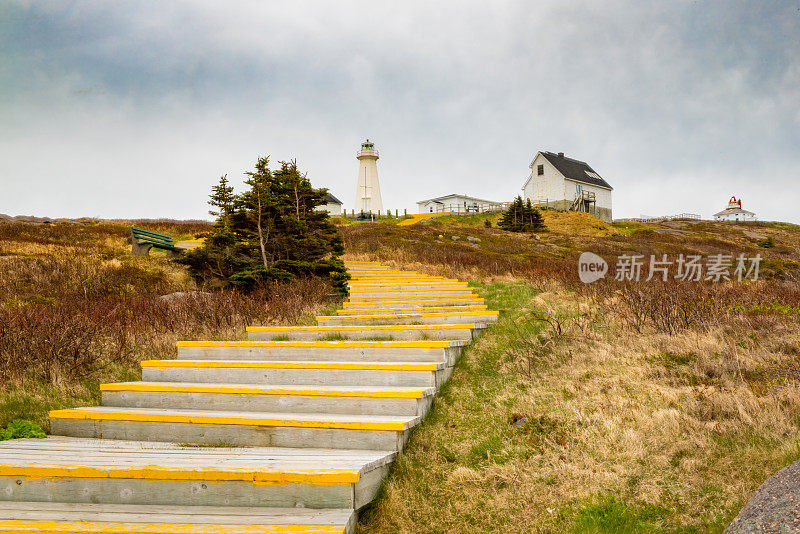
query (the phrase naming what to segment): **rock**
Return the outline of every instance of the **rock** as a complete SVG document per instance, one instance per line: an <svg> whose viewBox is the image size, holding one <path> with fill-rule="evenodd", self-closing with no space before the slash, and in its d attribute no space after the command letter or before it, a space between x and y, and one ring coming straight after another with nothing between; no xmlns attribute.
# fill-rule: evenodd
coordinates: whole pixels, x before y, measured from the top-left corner
<svg viewBox="0 0 800 534"><path fill-rule="evenodd" d="M211 292L193 291L187 292L176 292L161 296L157 297L157 300L169 303L181 300L187 298L202 298L211 296Z"/></svg>
<svg viewBox="0 0 800 534"><path fill-rule="evenodd" d="M517 427L522 427L526 425L530 419L526 416L521 416L519 417L515 417L515 420L513 421L512 426Z"/></svg>
<svg viewBox="0 0 800 534"><path fill-rule="evenodd" d="M766 239L767 236L756 232L747 231L743 231L743 234L748 237L754 239L758 240L762 240Z"/></svg>
<svg viewBox="0 0 800 534"><path fill-rule="evenodd" d="M460 236L451 236L451 239L454 241L456 241L460 239Z"/></svg>
<svg viewBox="0 0 800 534"><path fill-rule="evenodd" d="M477 237L471 236L467 236L466 239L471 242L474 243L482 242L481 241L481 239Z"/></svg>
<svg viewBox="0 0 800 534"><path fill-rule="evenodd" d="M773 533L796 532L800 531L800 460L784 468L765 481L758 489L725 531L726 534L753 533Z"/></svg>
<svg viewBox="0 0 800 534"><path fill-rule="evenodd" d="M438 239L443 239L444 236L441 234L439 234L438 237Z"/></svg>
<svg viewBox="0 0 800 534"><path fill-rule="evenodd" d="M537 234L533 234L532 233L531 238L536 240L539 241L541 240L540 236Z"/></svg>

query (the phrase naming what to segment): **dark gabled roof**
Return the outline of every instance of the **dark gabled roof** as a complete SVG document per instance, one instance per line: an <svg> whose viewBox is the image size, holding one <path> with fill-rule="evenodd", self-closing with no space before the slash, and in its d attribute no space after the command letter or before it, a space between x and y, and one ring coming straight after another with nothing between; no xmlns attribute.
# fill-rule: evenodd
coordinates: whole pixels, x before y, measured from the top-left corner
<svg viewBox="0 0 800 534"><path fill-rule="evenodd" d="M568 179L605 188L614 189L590 167L587 163L550 152L543 151L541 154L563 175ZM593 173L596 177L590 176L587 172Z"/></svg>
<svg viewBox="0 0 800 534"><path fill-rule="evenodd" d="M328 191L326 198L326 203L329 204L338 204L342 205L343 203L333 195L329 192Z"/></svg>

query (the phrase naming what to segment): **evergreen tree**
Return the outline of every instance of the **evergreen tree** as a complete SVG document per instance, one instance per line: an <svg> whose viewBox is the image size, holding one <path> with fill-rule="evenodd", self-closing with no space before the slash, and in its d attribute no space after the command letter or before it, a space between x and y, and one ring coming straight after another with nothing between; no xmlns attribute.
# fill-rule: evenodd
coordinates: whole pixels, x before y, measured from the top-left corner
<svg viewBox="0 0 800 534"><path fill-rule="evenodd" d="M519 232L523 230L524 218L524 206L521 197L517 196L503 215L498 223L498 227L508 231Z"/></svg>
<svg viewBox="0 0 800 534"><path fill-rule="evenodd" d="M542 232L547 230L544 220L540 210L536 208L531 208L531 221L530 232ZM529 204L530 207L530 201Z"/></svg>
<svg viewBox="0 0 800 534"><path fill-rule="evenodd" d="M221 176L218 185L212 187L212 192L208 203L212 206L216 207L218 211L209 210L209 214L217 217L217 221L225 227L229 227L230 223L230 219L234 209L234 203L235 197L233 193L234 189L229 183L227 179L227 174Z"/></svg>
<svg viewBox="0 0 800 534"><path fill-rule="evenodd" d="M523 203L521 196L517 196L504 213L498 223L498 227L507 231L520 232L536 232L546 230L543 218L539 210L531 206L530 199Z"/></svg>
<svg viewBox="0 0 800 534"><path fill-rule="evenodd" d="M223 215L219 215L214 231L203 247L186 253L180 261L188 265L193 276L214 285L250 288L260 283L275 280L288 280L297 276L328 276L339 290L345 290L348 275L339 255L344 251L342 238L326 212L315 209L326 202L327 189L314 189L306 175L299 171L295 162L280 162L279 169L271 171L268 158L258 158L254 171L247 172L247 190L240 195L232 195L232 208L228 223L222 222ZM221 184L212 189L212 206L221 201Z"/></svg>

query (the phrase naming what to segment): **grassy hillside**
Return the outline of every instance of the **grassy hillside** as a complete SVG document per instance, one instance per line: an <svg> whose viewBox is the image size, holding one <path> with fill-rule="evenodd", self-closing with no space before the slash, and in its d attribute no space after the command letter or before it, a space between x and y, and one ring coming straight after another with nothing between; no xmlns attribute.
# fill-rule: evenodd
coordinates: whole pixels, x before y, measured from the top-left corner
<svg viewBox="0 0 800 534"><path fill-rule="evenodd" d="M489 229L473 219L462 225L456 217L405 229L363 224L342 229L352 256L471 280L492 308L501 310L501 321L467 350L424 423L416 430L374 505L361 516L361 532L720 532L765 478L800 455L800 363L800 254L800 233L795 225L765 224L732 225L704 222L651 225L629 224L612 225L614 235L574 235L553 230L536 238ZM602 283L585 286L577 280L576 257L586 249L610 258L622 253L671 254L761 253L766 259L765 280L754 283ZM757 243L772 235L775 248L761 248Z"/></svg>
<svg viewBox="0 0 800 534"><path fill-rule="evenodd" d="M176 339L229 338L241 336L246 325L255 322L292 324L324 307L329 287L317 282L300 282L246 295L233 292L200 293L183 268L168 261L163 252L151 251L151 257L131 257L128 239L131 223L85 220L53 223L0 222L0 384L0 427L17 418L30 419L47 427L47 410L82 404L96 404L99 400L98 384L105 381L133 380L139 377L138 363L141 359L174 357ZM184 239L210 229L206 223L183 223L171 221L135 221L136 225ZM177 292L195 292L166 299L159 297Z"/></svg>

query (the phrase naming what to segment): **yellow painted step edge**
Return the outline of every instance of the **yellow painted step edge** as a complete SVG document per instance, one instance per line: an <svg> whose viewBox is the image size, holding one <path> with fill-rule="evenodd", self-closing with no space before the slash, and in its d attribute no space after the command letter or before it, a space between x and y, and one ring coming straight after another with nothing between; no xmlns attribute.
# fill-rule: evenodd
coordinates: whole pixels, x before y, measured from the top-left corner
<svg viewBox="0 0 800 534"><path fill-rule="evenodd" d="M58 534L125 534L129 533L144 534L253 534L257 533L266 534L344 534L346 526L342 525L279 525L215 524L179 524L169 523L62 521L16 520L0 520L0 533L7 534L49 533Z"/></svg>
<svg viewBox="0 0 800 534"><path fill-rule="evenodd" d="M397 293L439 291L458 291L469 290L470 288L468 285L467 287L461 288L446 289L434 288L404 289L381 289L380 292L383 293ZM369 289L362 290L360 289L351 289L349 293L369 293L374 292L377 290Z"/></svg>
<svg viewBox="0 0 800 534"><path fill-rule="evenodd" d="M227 348L270 347L316 348L416 348L420 349L427 348L449 348L453 342L449 341L259 341L177 341L177 347L210 347Z"/></svg>
<svg viewBox="0 0 800 534"><path fill-rule="evenodd" d="M388 331L401 330L423 330L446 329L472 329L474 325L468 324L456 324L448 325L375 325L367 327L361 326L250 326L246 327L246 332L310 332L319 331L323 332L338 331L360 331L364 329L384 330ZM347 310L336 310L341 312Z"/></svg>
<svg viewBox="0 0 800 534"><path fill-rule="evenodd" d="M434 371L444 368L444 363L433 362L427 363L353 362L279 362L257 361L236 361L182 360L144 360L140 362L141 367L158 368L247 368L270 369L314 369L337 370L366 370L389 371Z"/></svg>
<svg viewBox="0 0 800 534"><path fill-rule="evenodd" d="M480 297L462 297L457 295L445 296L427 296L396 297L384 296L369 297L369 296L359 297L364 300L353 301L348 299L342 303L346 306L351 305L361 306L366 304L379 305L408 304L456 304L463 305L484 304L484 299Z"/></svg>
<svg viewBox="0 0 800 534"><path fill-rule="evenodd" d="M107 421L145 422L168 423L203 424L252 426L269 427L315 428L378 431L405 431L408 427L403 421L339 421L275 419L248 416L234 417L230 416L190 415L174 415L150 413L138 413L92 410L82 410L64 409L51 411L49 415L51 419Z"/></svg>
<svg viewBox="0 0 800 534"><path fill-rule="evenodd" d="M380 298L387 298L387 296L376 297L364 296L358 298L361 300L348 300L343 303L343 307L359 307L368 305L373 306L380 307L384 306L391 307L398 305L416 305L416 307L441 306L458 306L485 305L485 300L478 298L473 298L453 300L446 297L438 298L434 297L427 300L414 300L395 297L389 297L393 299L389 301L377 300Z"/></svg>
<svg viewBox="0 0 800 534"><path fill-rule="evenodd" d="M475 305L473 306L440 306L418 307L397 307L375 308L347 308L337 310L337 314L344 314L363 313L369 315L381 312L404 312L408 313L439 312L449 311L454 312L488 310L488 305ZM438 326L447 327L456 325L403 325L406 326Z"/></svg>
<svg viewBox="0 0 800 534"><path fill-rule="evenodd" d="M332 319L340 319L344 318L349 319L370 318L379 317L396 317L400 318L407 317L445 317L450 316L454 317L467 316L480 316L487 315L498 316L499 312L486 310L487 311L468 311L448 313L447 312L437 313L410 313L406 314L402 313L398 314L374 315L353 315L331 316L317 316L315 320L320 321Z"/></svg>
<svg viewBox="0 0 800 534"><path fill-rule="evenodd" d="M123 479L174 480L200 480L214 482L231 482L235 481L266 485L285 484L337 485L357 483L360 477L360 471L355 469L266 470L262 468L240 469L222 469L200 466L191 468L150 466L121 468L112 465L101 467L67 465L35 466L2 462L0 466L0 476L22 476L35 479L62 478L100 478Z"/></svg>
<svg viewBox="0 0 800 534"><path fill-rule="evenodd" d="M284 388L273 386L229 385L187 385L170 383L154 384L132 383L109 383L100 385L100 390L110 392L165 392L227 394L300 396L319 397L344 397L420 399L432 392L432 388L409 388L396 390L372 391L349 390L344 387L336 390L332 389L300 389Z"/></svg>

